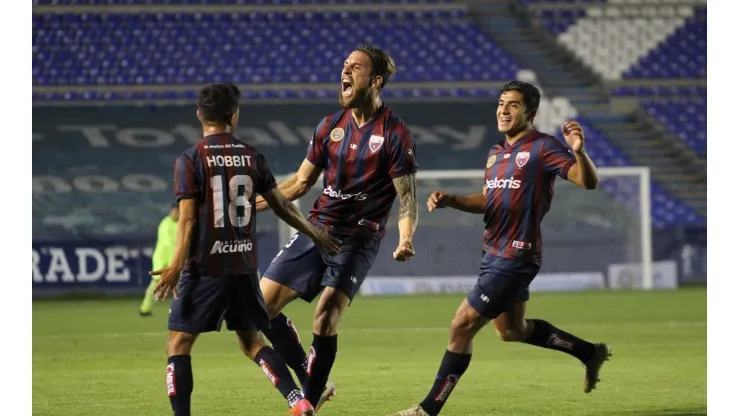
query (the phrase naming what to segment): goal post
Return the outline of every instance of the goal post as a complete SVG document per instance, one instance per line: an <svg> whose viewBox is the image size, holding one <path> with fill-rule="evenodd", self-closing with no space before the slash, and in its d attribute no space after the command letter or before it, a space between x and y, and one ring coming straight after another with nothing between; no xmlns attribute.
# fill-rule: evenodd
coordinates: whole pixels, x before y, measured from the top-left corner
<svg viewBox="0 0 740 416"><path fill-rule="evenodd" d="M600 273L607 287L612 280L631 280L622 286L654 289L652 253L651 188L650 170L646 167L599 167L600 186L594 191L586 191L558 177L552 205L542 224L544 265L539 273L562 277L579 274ZM481 191L484 174L484 170L426 170L417 172L417 191L420 205L419 222L415 239L416 259L405 263L393 262L387 252L394 250L396 222L394 218L398 210L398 200L394 204L387 226L389 234L381 246L381 252L372 269L372 276L445 277L449 278L475 275L480 257L483 232L482 216L444 209L429 213L424 206L428 196L434 189L459 194L471 194ZM321 191L320 180L309 193L294 202L305 215ZM278 241L281 249L296 230L278 220Z"/></svg>

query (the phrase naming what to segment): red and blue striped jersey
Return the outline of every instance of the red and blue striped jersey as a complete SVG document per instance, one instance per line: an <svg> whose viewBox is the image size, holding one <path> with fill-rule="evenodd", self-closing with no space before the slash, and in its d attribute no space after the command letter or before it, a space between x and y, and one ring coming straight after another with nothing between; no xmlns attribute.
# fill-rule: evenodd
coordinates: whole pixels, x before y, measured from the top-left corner
<svg viewBox="0 0 740 416"><path fill-rule="evenodd" d="M358 127L351 110L343 110L329 115L320 122L308 147L306 159L324 170L323 190L311 209L310 218L314 223L333 227L334 232L341 235L353 235L359 232L384 236L387 219L397 193L392 182L394 178L416 173L417 169L415 144L407 127L400 118L387 107L383 105L365 125Z"/></svg>
<svg viewBox="0 0 740 416"><path fill-rule="evenodd" d="M175 195L177 200L196 199L198 203L197 225L192 237L187 262L183 271L196 275L209 276L224 276L248 274L257 270L257 257L255 196L276 188L276 182L263 155L247 144L226 133L206 137L178 157L175 164Z"/></svg>
<svg viewBox="0 0 740 416"><path fill-rule="evenodd" d="M511 146L505 140L493 146L489 152L486 164L484 191L486 195L486 209L484 220L486 225L483 248L492 255L540 263L542 258L541 221L549 210L554 193L555 176L567 179L568 172L575 162L575 158L566 146L553 137L537 131L532 131Z"/></svg>

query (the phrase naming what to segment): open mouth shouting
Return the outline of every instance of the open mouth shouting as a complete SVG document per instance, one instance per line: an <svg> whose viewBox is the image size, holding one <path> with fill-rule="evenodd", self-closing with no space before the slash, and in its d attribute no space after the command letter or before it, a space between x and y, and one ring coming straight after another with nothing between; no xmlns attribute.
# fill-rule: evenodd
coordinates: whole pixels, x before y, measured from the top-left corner
<svg viewBox="0 0 740 416"><path fill-rule="evenodd" d="M351 97L353 93L353 87L351 78L346 77L342 77L341 84L341 91L342 97L347 98Z"/></svg>

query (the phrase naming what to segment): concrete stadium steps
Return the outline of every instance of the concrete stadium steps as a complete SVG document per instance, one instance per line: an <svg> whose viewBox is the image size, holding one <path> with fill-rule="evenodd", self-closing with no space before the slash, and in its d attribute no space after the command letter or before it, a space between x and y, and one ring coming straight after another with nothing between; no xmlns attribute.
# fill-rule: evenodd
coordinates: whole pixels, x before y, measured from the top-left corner
<svg viewBox="0 0 740 416"><path fill-rule="evenodd" d="M637 165L650 166L652 179L673 196L680 199L700 214L706 215L706 202L707 188L706 179L693 164L693 157L682 149L666 145L666 141L660 135L645 129L640 123L627 121L619 123L609 123L602 121L594 121L593 126L598 129L614 144Z"/></svg>

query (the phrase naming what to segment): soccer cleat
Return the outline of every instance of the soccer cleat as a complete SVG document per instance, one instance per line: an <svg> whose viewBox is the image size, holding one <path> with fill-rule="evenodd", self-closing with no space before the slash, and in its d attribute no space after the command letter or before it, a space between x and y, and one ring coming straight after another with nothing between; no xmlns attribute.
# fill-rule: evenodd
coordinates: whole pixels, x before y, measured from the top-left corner
<svg viewBox="0 0 740 416"><path fill-rule="evenodd" d="M288 414L290 416L313 416L316 414L314 408L307 399L301 399L296 405L291 408Z"/></svg>
<svg viewBox="0 0 740 416"><path fill-rule="evenodd" d="M396 413L395 413L389 416L429 416L429 414L424 411L419 405L415 405L410 408Z"/></svg>
<svg viewBox="0 0 740 416"><path fill-rule="evenodd" d="M336 394L336 387L333 381L328 380L317 404L316 409L317 412L326 402L331 400Z"/></svg>
<svg viewBox="0 0 740 416"><path fill-rule="evenodd" d="M141 317L151 317L153 315L152 312L144 312L140 311L139 313Z"/></svg>
<svg viewBox="0 0 740 416"><path fill-rule="evenodd" d="M600 381L599 374L601 368L604 362L609 360L612 354L611 350L607 344L601 343L595 343L594 355L585 365L586 372L584 382L584 392L589 393L596 388L596 384Z"/></svg>

